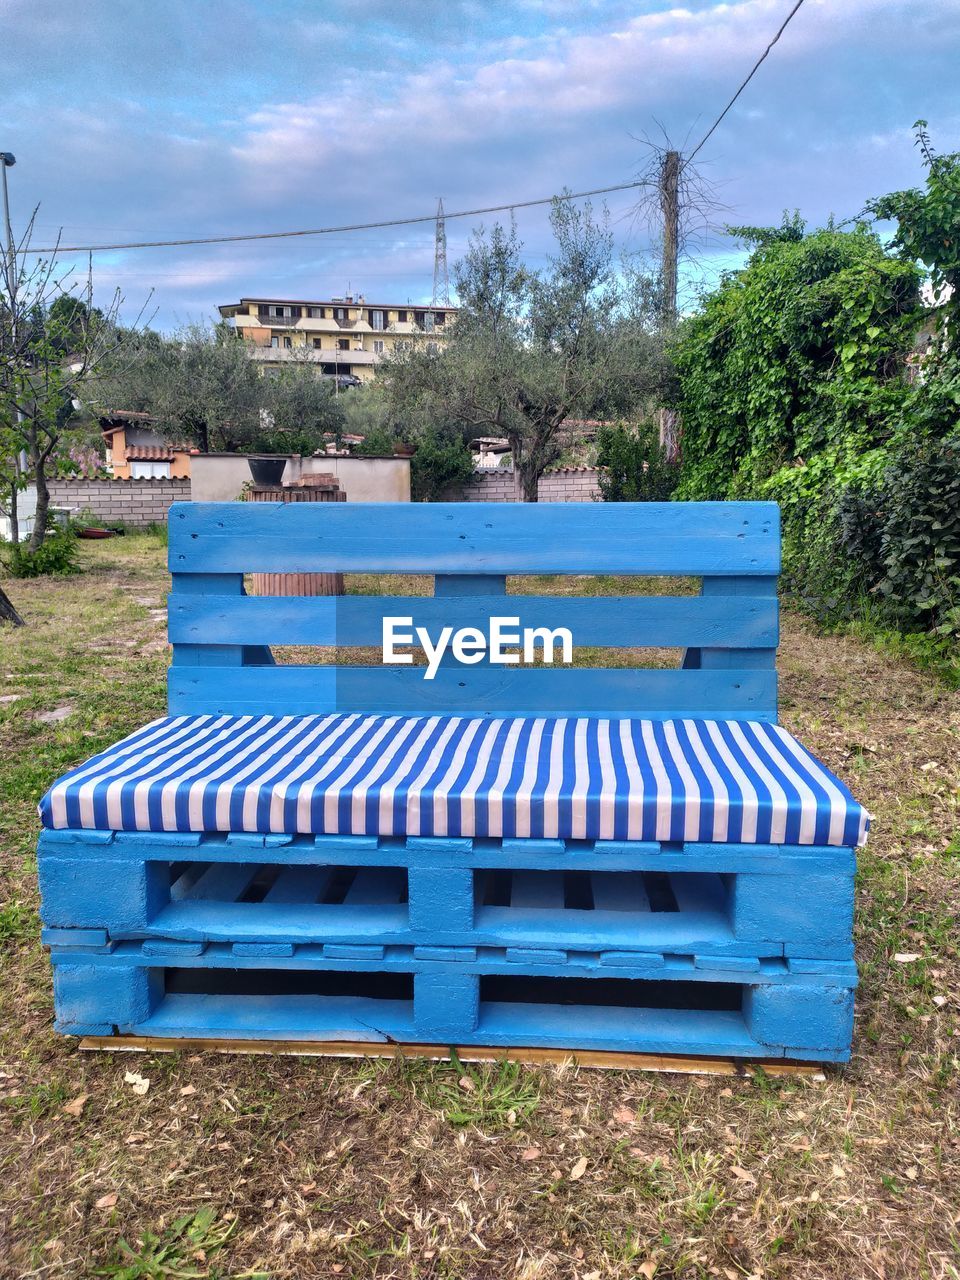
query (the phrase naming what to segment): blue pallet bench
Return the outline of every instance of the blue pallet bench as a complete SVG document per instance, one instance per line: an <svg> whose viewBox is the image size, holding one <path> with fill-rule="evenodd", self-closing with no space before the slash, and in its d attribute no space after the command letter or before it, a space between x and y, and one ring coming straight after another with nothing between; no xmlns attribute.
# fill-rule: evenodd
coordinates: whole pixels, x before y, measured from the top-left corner
<svg viewBox="0 0 960 1280"><path fill-rule="evenodd" d="M849 1056L856 975L852 944L854 855L869 819L844 784L776 722L778 512L770 503L560 505L176 504L170 512L170 712L63 776L42 799L39 856L43 933L54 967L57 1029L70 1034L476 1044L841 1061ZM403 617L435 636L442 627L486 627L490 617L515 618L517 627L569 627L577 647L681 650L680 665L614 668L493 662L482 648L441 659L426 680L424 665L293 665L274 661L273 645L381 646L384 617ZM245 572L429 573L432 596L247 597ZM699 595L535 596L507 592L507 575L677 576L699 580Z"/></svg>

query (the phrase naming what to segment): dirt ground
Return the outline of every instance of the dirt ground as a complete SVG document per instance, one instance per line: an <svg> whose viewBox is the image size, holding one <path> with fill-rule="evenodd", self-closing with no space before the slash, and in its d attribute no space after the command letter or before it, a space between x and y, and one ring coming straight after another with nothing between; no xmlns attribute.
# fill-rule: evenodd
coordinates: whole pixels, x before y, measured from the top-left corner
<svg viewBox="0 0 960 1280"><path fill-rule="evenodd" d="M695 1277L922 1280L960 1277L960 971L957 924L960 872L960 698L935 680L852 639L819 636L802 620L787 614L780 657L783 722L850 784L875 817L858 878L857 952L861 975L853 1061L820 1082L538 1068L182 1054L92 1055L53 1033L50 970L38 941L35 802L56 776L164 708L166 575L160 538L139 535L86 549L80 577L5 584L30 626L0 635L0 1277L369 1277L691 1280Z"/></svg>

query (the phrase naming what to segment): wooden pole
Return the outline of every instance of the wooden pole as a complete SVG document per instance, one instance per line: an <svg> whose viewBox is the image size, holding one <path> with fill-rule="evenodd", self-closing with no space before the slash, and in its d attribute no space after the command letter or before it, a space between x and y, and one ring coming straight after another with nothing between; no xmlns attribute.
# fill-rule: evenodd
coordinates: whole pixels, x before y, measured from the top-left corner
<svg viewBox="0 0 960 1280"><path fill-rule="evenodd" d="M679 191L680 155L678 151L670 150L664 153L660 174L659 192L663 223L661 280L662 288L661 330L664 340L669 340L677 325L677 310L679 234ZM662 408L658 412L660 444L669 460L676 461L678 454L676 415L672 409Z"/></svg>
<svg viewBox="0 0 960 1280"><path fill-rule="evenodd" d="M679 189L680 155L677 150L665 151L660 176L660 201L663 218L662 271L662 326L665 336L675 327L677 319L677 284L679 241Z"/></svg>

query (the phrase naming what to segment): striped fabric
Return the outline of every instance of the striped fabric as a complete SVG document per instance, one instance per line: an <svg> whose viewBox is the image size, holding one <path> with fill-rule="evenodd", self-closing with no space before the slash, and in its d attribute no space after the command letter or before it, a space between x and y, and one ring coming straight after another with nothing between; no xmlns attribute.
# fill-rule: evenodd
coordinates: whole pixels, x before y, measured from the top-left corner
<svg viewBox="0 0 960 1280"><path fill-rule="evenodd" d="M864 843L869 818L845 786L778 725L738 721L603 719L481 719L336 714L321 716L182 716L156 720L58 780L40 803L41 820L47 828L166 832L177 831L612 839L852 846Z"/></svg>

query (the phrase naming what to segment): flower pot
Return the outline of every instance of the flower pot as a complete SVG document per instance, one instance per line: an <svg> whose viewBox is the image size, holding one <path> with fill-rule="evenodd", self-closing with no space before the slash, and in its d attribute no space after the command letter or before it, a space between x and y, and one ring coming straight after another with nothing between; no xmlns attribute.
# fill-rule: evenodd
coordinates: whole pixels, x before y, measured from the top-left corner
<svg viewBox="0 0 960 1280"><path fill-rule="evenodd" d="M286 456L264 456L250 455L247 460L253 481L257 485L268 486L280 484L287 461Z"/></svg>

